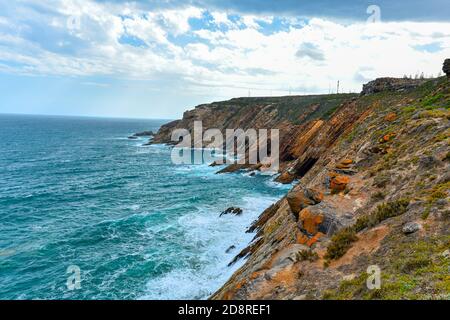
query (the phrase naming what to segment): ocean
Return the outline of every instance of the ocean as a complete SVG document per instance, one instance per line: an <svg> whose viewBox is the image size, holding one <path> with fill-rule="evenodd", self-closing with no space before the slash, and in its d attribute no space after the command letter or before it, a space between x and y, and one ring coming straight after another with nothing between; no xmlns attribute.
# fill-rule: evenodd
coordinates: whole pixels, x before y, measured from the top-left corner
<svg viewBox="0 0 450 320"><path fill-rule="evenodd" d="M165 120L147 120L15 115L0 115L0 299L205 299L221 286L244 261L240 261L231 267L226 266L255 236L244 232L263 210L283 196L289 187L274 183L272 177L262 175L250 176L244 173L214 174L221 168L202 165L172 165L170 147L163 145L142 146L148 139L129 140L128 136L136 132L147 130L157 131ZM226 215L219 218L220 213L231 205L244 209L241 216ZM72 275L73 265L79 270L79 285L75 288L68 286L68 280ZM227 253L227 249L232 246L236 248Z"/></svg>

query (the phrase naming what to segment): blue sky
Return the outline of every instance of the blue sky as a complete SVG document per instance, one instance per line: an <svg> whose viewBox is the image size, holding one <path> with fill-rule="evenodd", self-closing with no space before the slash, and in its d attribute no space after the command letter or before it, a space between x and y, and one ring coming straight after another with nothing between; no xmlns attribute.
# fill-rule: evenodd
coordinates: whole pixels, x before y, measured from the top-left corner
<svg viewBox="0 0 450 320"><path fill-rule="evenodd" d="M178 118L186 110L198 104L240 96L256 96L327 93L333 91L338 79L344 92L359 92L363 83L380 76L399 76L421 74L436 76L440 71L443 59L450 56L450 4L449 0L415 1L313 1L287 0L267 1L245 0L221 1L215 0L167 1L159 0L138 2L97 0L17 0L0 2L0 113L22 113L157 118Z"/></svg>

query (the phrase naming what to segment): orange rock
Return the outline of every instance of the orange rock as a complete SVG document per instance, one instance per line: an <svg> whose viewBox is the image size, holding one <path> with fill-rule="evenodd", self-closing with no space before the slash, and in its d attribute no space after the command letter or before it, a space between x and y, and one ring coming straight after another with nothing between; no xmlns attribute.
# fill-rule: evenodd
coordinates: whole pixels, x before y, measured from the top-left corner
<svg viewBox="0 0 450 320"><path fill-rule="evenodd" d="M312 213L308 208L306 208L301 211L299 215L299 219L301 222L304 230L305 230L310 234L316 234L318 231L319 225L323 222L324 218L323 215L319 214Z"/></svg>
<svg viewBox="0 0 450 320"><path fill-rule="evenodd" d="M348 165L343 164L340 164L336 165L336 168L339 169L348 169L351 167Z"/></svg>
<svg viewBox="0 0 450 320"><path fill-rule="evenodd" d="M392 112L388 114L387 114L384 119L386 121L387 121L391 122L396 120L397 118L397 114L393 112Z"/></svg>
<svg viewBox="0 0 450 320"><path fill-rule="evenodd" d="M390 134L385 135L380 139L380 143L382 143L389 142L394 136L395 138L395 134L394 133L390 133Z"/></svg>
<svg viewBox="0 0 450 320"><path fill-rule="evenodd" d="M284 184L288 184L292 182L295 178L295 176L286 171L285 171L275 180L278 182Z"/></svg>
<svg viewBox="0 0 450 320"><path fill-rule="evenodd" d="M332 172L328 172L330 173L328 174L330 178L331 179L339 175L335 172L334 171L330 171Z"/></svg>
<svg viewBox="0 0 450 320"><path fill-rule="evenodd" d="M332 191L337 192L344 191L350 181L349 177L340 175L336 175L338 176L333 177L330 182L330 187Z"/></svg>
<svg viewBox="0 0 450 320"><path fill-rule="evenodd" d="M296 187L287 194L287 200L292 212L296 215L298 213L303 209L311 205L314 205L321 202L323 199L323 194L320 192L315 190L302 187Z"/></svg>
<svg viewBox="0 0 450 320"><path fill-rule="evenodd" d="M353 163L353 160L349 159L345 159L340 162L340 163L344 165L349 165Z"/></svg>
<svg viewBox="0 0 450 320"><path fill-rule="evenodd" d="M324 234L320 232L317 233L310 239L306 242L306 245L310 247L317 242L320 238L324 236Z"/></svg>
<svg viewBox="0 0 450 320"><path fill-rule="evenodd" d="M297 235L297 243L300 244L306 244L309 240L309 238L304 234L300 232L298 232Z"/></svg>

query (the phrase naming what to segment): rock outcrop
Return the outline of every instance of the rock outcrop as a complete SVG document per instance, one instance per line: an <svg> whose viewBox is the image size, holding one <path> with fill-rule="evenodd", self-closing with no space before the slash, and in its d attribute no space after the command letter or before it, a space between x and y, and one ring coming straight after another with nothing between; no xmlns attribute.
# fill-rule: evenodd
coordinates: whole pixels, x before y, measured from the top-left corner
<svg viewBox="0 0 450 320"><path fill-rule="evenodd" d="M446 74L447 78L450 78L450 59L446 59L444 62L443 67L442 71Z"/></svg>
<svg viewBox="0 0 450 320"><path fill-rule="evenodd" d="M298 185L289 192L286 197L291 210L298 219L298 213L305 208L309 206L317 204L321 202L323 198L323 194L321 192L306 188L300 185Z"/></svg>
<svg viewBox="0 0 450 320"><path fill-rule="evenodd" d="M399 92L416 88L426 82L428 80L421 79L397 78L379 78L375 80L368 83L364 85L361 94L364 95L371 94L388 91L395 91Z"/></svg>

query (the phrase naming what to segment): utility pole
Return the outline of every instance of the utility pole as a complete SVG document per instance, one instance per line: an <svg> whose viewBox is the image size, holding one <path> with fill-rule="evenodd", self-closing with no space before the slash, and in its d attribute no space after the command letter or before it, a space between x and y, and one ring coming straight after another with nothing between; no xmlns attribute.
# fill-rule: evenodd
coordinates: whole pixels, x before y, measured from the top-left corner
<svg viewBox="0 0 450 320"><path fill-rule="evenodd" d="M340 82L338 79L337 84L337 94L339 94L339 88Z"/></svg>

